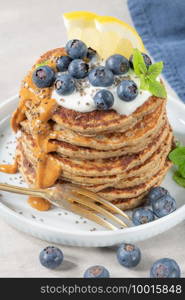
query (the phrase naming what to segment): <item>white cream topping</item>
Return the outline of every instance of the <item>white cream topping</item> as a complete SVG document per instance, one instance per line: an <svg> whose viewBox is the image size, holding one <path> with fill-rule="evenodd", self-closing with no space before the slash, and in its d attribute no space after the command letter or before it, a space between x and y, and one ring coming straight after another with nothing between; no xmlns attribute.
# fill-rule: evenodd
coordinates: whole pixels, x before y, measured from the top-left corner
<svg viewBox="0 0 185 300"><path fill-rule="evenodd" d="M149 91L139 90L139 78L135 75L133 71L129 71L127 74L115 76L115 81L128 76L137 84L138 88L138 93L137 97L133 100L129 102L124 101L119 98L117 94L117 86L115 83L109 87L95 87L91 85L87 77L81 80L77 80L77 89L72 94L65 96L60 95L54 90L52 94L52 98L56 100L58 104L68 109L72 109L72 110L84 113L89 112L96 110L96 107L93 98L97 91L101 89L106 89L113 93L114 99L114 103L111 109L114 109L118 113L124 115L128 115L132 113L140 106L152 95Z"/></svg>

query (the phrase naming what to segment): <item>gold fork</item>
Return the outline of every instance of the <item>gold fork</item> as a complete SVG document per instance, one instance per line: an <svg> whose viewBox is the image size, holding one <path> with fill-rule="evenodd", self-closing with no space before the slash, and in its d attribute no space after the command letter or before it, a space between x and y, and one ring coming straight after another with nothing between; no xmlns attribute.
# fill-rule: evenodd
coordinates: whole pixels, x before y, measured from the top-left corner
<svg viewBox="0 0 185 300"><path fill-rule="evenodd" d="M119 229L99 215L95 215L98 213L107 218L122 226L127 227L127 224L113 214L118 214L130 220L129 216L117 207L111 203L100 197L96 194L88 190L79 187L72 184L58 184L50 188L46 189L25 188L6 184L0 184L0 190L6 191L19 194L30 195L43 198L47 200L55 206L57 206L73 212L94 222L104 227L113 230Z"/></svg>

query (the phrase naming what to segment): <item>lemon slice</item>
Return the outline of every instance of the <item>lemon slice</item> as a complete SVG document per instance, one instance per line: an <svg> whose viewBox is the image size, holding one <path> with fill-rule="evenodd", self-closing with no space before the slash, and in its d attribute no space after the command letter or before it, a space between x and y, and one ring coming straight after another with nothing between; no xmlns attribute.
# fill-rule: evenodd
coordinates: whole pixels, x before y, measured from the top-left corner
<svg viewBox="0 0 185 300"><path fill-rule="evenodd" d="M68 39L79 39L86 43L87 46L95 49L102 58L105 59L113 54L121 54L128 58L129 58L133 51L133 48L138 48L142 52L146 52L142 41L135 29L126 23L116 18L108 16L100 16L94 13L89 12L85 11L76 11L68 13L64 13L63 17L65 26L67 31Z"/></svg>

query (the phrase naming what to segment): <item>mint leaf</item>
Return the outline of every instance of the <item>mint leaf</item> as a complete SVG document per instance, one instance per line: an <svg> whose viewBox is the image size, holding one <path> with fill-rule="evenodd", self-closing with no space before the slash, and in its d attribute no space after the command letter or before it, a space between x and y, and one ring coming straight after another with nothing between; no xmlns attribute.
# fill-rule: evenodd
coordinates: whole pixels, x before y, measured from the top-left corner
<svg viewBox="0 0 185 300"><path fill-rule="evenodd" d="M179 185L183 187L185 187L185 178L182 178L179 172L177 171L176 171L173 176L174 181Z"/></svg>
<svg viewBox="0 0 185 300"><path fill-rule="evenodd" d="M147 68L145 64L144 59L141 53L138 49L134 49L133 54L133 61L134 71L138 76L142 74L145 74L147 72Z"/></svg>
<svg viewBox="0 0 185 300"><path fill-rule="evenodd" d="M138 66L141 74L145 74L146 72L146 67L145 63L144 65L140 63L139 64Z"/></svg>
<svg viewBox="0 0 185 300"><path fill-rule="evenodd" d="M149 90L154 96L162 98L166 98L167 96L167 94L165 88L161 83L157 81L153 81L149 80Z"/></svg>
<svg viewBox="0 0 185 300"><path fill-rule="evenodd" d="M185 177L185 164L184 163L180 165L178 170L180 174L184 179Z"/></svg>
<svg viewBox="0 0 185 300"><path fill-rule="evenodd" d="M157 97L166 98L167 94L164 86L159 82L155 79L161 74L163 67L163 62L158 62L153 64L148 67L146 65L142 54L138 49L134 49L133 52L133 65L135 74L140 78L140 89L150 91L153 95Z"/></svg>
<svg viewBox="0 0 185 300"><path fill-rule="evenodd" d="M146 75L140 75L140 89L144 90L148 90L149 86L149 84L148 79L144 76Z"/></svg>
<svg viewBox="0 0 185 300"><path fill-rule="evenodd" d="M184 164L185 166L185 147L178 147L176 148L170 152L169 157L169 158L175 165L180 166Z"/></svg>
<svg viewBox="0 0 185 300"><path fill-rule="evenodd" d="M47 60L45 61L41 62L43 63L36 64L36 67L39 67L47 65L49 61Z"/></svg>
<svg viewBox="0 0 185 300"><path fill-rule="evenodd" d="M155 63L149 66L147 73L147 76L151 81L156 80L156 79L161 73L163 69L163 62L158 62L156 63Z"/></svg>

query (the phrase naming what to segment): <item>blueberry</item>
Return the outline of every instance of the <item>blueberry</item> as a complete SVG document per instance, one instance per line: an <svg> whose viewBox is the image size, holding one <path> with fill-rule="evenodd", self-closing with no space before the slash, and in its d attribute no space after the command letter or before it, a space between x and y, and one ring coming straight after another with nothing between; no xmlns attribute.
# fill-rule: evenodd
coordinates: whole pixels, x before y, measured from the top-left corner
<svg viewBox="0 0 185 300"><path fill-rule="evenodd" d="M157 260L152 266L150 272L150 277L153 278L180 278L181 274L180 268L175 260L168 258L164 258Z"/></svg>
<svg viewBox="0 0 185 300"><path fill-rule="evenodd" d="M87 51L87 55L86 56L88 60L90 60L97 55L97 54L96 50L95 50L90 47L89 47Z"/></svg>
<svg viewBox="0 0 185 300"><path fill-rule="evenodd" d="M41 66L35 69L34 73L33 71L32 79L36 86L40 88L43 88L52 86L53 83L55 78L55 74L53 70L49 66L45 65L46 66Z"/></svg>
<svg viewBox="0 0 185 300"><path fill-rule="evenodd" d="M105 89L102 89L97 92L93 98L94 101L96 106L96 109L101 110L107 110L113 106L114 100L113 94L109 91Z"/></svg>
<svg viewBox="0 0 185 300"><path fill-rule="evenodd" d="M147 67L149 67L152 63L152 62L150 58L147 54L143 53L142 54L142 55L144 59L144 61ZM131 55L129 59L129 63L131 68L133 69L133 55Z"/></svg>
<svg viewBox="0 0 185 300"><path fill-rule="evenodd" d="M168 194L169 196L169 192L164 188L160 186L156 186L158 187L153 187L149 192L147 195L147 197L146 197L149 204L152 204L153 201L155 201L161 197Z"/></svg>
<svg viewBox="0 0 185 300"><path fill-rule="evenodd" d="M97 86L106 87L112 85L114 80L114 76L112 72L113 71L111 71L104 67L98 67L91 70L88 77L90 82L93 86Z"/></svg>
<svg viewBox="0 0 185 300"><path fill-rule="evenodd" d="M176 202L174 198L173 198L169 195L165 195L155 201L152 202L152 208L155 215L160 218L161 217L165 216L171 213L175 210L176 210Z"/></svg>
<svg viewBox="0 0 185 300"><path fill-rule="evenodd" d="M61 250L57 248L52 246L49 246L47 247L41 251L39 257L41 264L45 267L50 269L54 269L58 267L63 261L63 254Z"/></svg>
<svg viewBox="0 0 185 300"><path fill-rule="evenodd" d="M79 79L81 79L87 76L88 74L89 67L87 63L86 63L81 59L74 59L69 65L68 70L72 77Z"/></svg>
<svg viewBox="0 0 185 300"><path fill-rule="evenodd" d="M61 72L67 71L69 65L72 60L69 56L65 55L67 56L62 56L58 58L56 62L56 66L58 71Z"/></svg>
<svg viewBox="0 0 185 300"><path fill-rule="evenodd" d="M139 264L139 263L141 259L141 253L139 248L134 245L130 244L128 244L124 243L120 245L117 251L117 258L120 264L124 266L125 267L129 268L134 267Z"/></svg>
<svg viewBox="0 0 185 300"><path fill-rule="evenodd" d="M134 224L134 225L138 225L147 223L153 221L155 218L154 214L150 209L146 208L137 208L139 209L135 209L132 214L132 220Z"/></svg>
<svg viewBox="0 0 185 300"><path fill-rule="evenodd" d="M73 40L68 41L66 45L66 51L69 56L74 59L81 58L82 58L86 57L87 53L87 47L84 42L81 41L77 39L73 39Z"/></svg>
<svg viewBox="0 0 185 300"><path fill-rule="evenodd" d="M67 74L63 74L61 75L60 75L56 78L55 85L56 92L60 95L68 95L72 93L75 89L75 80L70 76L72 75Z"/></svg>
<svg viewBox="0 0 185 300"><path fill-rule="evenodd" d="M105 267L98 265L94 265L96 266L92 266L87 269L84 274L84 278L109 278L110 276L109 272Z"/></svg>
<svg viewBox="0 0 185 300"><path fill-rule="evenodd" d="M117 90L117 94L120 99L127 102L134 100L137 97L138 93L138 88L135 82L131 80L124 80L118 85Z"/></svg>
<svg viewBox="0 0 185 300"><path fill-rule="evenodd" d="M118 75L127 73L129 69L129 62L124 56L117 54L110 56L106 61L106 67L114 73L112 74Z"/></svg>

